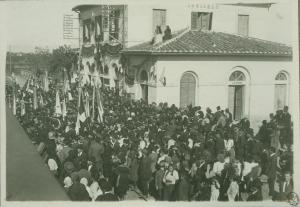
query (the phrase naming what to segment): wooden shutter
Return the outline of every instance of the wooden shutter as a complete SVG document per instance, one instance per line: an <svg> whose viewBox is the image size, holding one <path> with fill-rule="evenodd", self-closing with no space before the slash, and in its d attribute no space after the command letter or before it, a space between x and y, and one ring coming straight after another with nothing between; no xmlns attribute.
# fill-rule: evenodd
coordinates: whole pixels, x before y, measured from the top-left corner
<svg viewBox="0 0 300 207"><path fill-rule="evenodd" d="M194 30L199 30L197 29L206 30L210 30L211 28L212 17L212 13L202 12L192 12L191 15L191 29Z"/></svg>
<svg viewBox="0 0 300 207"><path fill-rule="evenodd" d="M283 108L286 104L286 94L287 88L286 84L276 84L275 87L275 110L283 109Z"/></svg>
<svg viewBox="0 0 300 207"><path fill-rule="evenodd" d="M193 30L197 30L198 28L197 29L198 16L198 12L192 12L191 15L191 29Z"/></svg>
<svg viewBox="0 0 300 207"><path fill-rule="evenodd" d="M166 25L166 10L158 9L153 9L153 34L155 34L156 27L159 26L161 27L162 31L162 33L165 29Z"/></svg>
<svg viewBox="0 0 300 207"><path fill-rule="evenodd" d="M161 10L161 17L160 15L161 21L161 27L163 33L166 27L166 10Z"/></svg>
<svg viewBox="0 0 300 207"><path fill-rule="evenodd" d="M249 15L238 15L238 34L246 36L248 36L249 32Z"/></svg>
<svg viewBox="0 0 300 207"><path fill-rule="evenodd" d="M235 94L235 87L233 86L229 86L228 89L228 108L229 110L233 115L234 118L234 110Z"/></svg>
<svg viewBox="0 0 300 207"><path fill-rule="evenodd" d="M209 13L209 25L208 30L211 30L212 26L212 21L213 13Z"/></svg>
<svg viewBox="0 0 300 207"><path fill-rule="evenodd" d="M201 30L209 30L210 22L210 13L202 13L201 16Z"/></svg>
<svg viewBox="0 0 300 207"><path fill-rule="evenodd" d="M244 94L244 86L235 86L235 109L234 118L237 120L241 120L239 119L243 118L243 105L244 99L243 101L244 97L243 98Z"/></svg>

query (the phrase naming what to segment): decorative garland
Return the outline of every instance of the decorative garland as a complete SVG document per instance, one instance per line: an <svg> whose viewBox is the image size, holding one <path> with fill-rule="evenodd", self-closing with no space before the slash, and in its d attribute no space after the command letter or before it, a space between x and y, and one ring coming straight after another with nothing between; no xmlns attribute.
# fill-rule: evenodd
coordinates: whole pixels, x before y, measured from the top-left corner
<svg viewBox="0 0 300 207"><path fill-rule="evenodd" d="M112 55L117 54L123 49L123 45L119 43L120 44L113 45L106 43L105 44L100 46L100 49L103 54L110 54Z"/></svg>
<svg viewBox="0 0 300 207"><path fill-rule="evenodd" d="M90 57L94 56L94 54L95 46L93 45L89 47L82 47L81 53L82 55L82 57Z"/></svg>

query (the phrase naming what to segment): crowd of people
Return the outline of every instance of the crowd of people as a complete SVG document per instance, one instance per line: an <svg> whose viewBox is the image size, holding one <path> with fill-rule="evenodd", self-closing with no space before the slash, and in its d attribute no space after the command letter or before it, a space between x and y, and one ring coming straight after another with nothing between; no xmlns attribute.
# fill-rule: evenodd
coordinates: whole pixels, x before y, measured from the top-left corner
<svg viewBox="0 0 300 207"><path fill-rule="evenodd" d="M291 117L287 106L271 115L269 120L263 120L259 131L255 134L247 117L239 121L234 121L231 112L227 109L216 108L214 112L208 107L204 112L200 106L181 108L165 103L158 104L154 103L149 104L142 100L132 100L124 91L103 86L99 88L103 102L104 113L102 121L89 117L81 123L79 133L76 133L76 124L78 113L78 94L79 82L72 83L69 92L73 98L67 100L67 113L65 117L55 116L56 91L61 90L57 82L51 81L47 93L41 87L37 89L38 97L42 97L43 101L39 103L37 109L33 109L34 102L32 92L17 85L6 87L6 100L11 106L14 93L16 98L16 116L24 129L37 147L38 152L42 155L49 169L64 187L71 200L78 201L111 201L126 200L126 195L129 190L133 190L142 194L146 200L149 195L159 201L241 201L286 200L289 193L293 191L293 134ZM92 95L93 86L85 86L83 90ZM23 109L20 102L24 103Z"/></svg>

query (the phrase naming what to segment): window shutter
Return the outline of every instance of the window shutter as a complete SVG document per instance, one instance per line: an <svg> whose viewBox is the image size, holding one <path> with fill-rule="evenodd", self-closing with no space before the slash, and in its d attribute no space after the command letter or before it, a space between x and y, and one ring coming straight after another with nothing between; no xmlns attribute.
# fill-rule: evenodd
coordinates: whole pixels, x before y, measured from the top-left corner
<svg viewBox="0 0 300 207"><path fill-rule="evenodd" d="M212 19L213 13L209 13L209 23L208 30L211 30L212 26Z"/></svg>
<svg viewBox="0 0 300 207"><path fill-rule="evenodd" d="M234 115L234 99L235 87L233 86L229 86L228 91L228 108L230 112Z"/></svg>
<svg viewBox="0 0 300 207"><path fill-rule="evenodd" d="M206 30L210 29L209 28L209 26L210 14L208 13L205 13L201 14L202 19L201 17L201 29Z"/></svg>
<svg viewBox="0 0 300 207"><path fill-rule="evenodd" d="M244 86L236 86L235 89L235 111L234 116L235 114L234 118L238 120L242 119L243 117L243 107L244 91L243 93L244 89Z"/></svg>
<svg viewBox="0 0 300 207"><path fill-rule="evenodd" d="M155 34L156 27L159 26L161 27L162 33L165 29L166 25L166 10L158 9L153 9L153 34Z"/></svg>
<svg viewBox="0 0 300 207"><path fill-rule="evenodd" d="M166 25L166 10L161 10L161 25L162 33L165 29Z"/></svg>
<svg viewBox="0 0 300 207"><path fill-rule="evenodd" d="M191 15L191 28L192 30L196 30L197 28L197 22L198 16L198 12L192 12Z"/></svg>
<svg viewBox="0 0 300 207"><path fill-rule="evenodd" d="M248 36L249 30L249 15L238 15L238 34L246 36Z"/></svg>

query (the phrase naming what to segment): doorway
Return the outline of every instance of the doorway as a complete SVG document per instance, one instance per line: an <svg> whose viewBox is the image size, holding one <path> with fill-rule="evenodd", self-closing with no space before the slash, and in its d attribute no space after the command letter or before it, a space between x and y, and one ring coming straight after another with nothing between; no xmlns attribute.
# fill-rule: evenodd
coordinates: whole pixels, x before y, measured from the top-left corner
<svg viewBox="0 0 300 207"><path fill-rule="evenodd" d="M229 91L228 98L228 107L230 111L233 115L233 119L236 120L240 120L244 117L245 105L245 90L246 78L244 74L240 71L236 71L231 74L231 75L229 79L230 83L229 84L228 93Z"/></svg>
<svg viewBox="0 0 300 207"><path fill-rule="evenodd" d="M243 85L230 85L229 88L229 109L233 114L234 121L235 120L239 120L243 118L244 112L244 96L245 86Z"/></svg>
<svg viewBox="0 0 300 207"><path fill-rule="evenodd" d="M181 78L180 83L180 107L186 107L190 105L195 106L196 90L196 80L195 76L191 73L187 72L189 73L185 73Z"/></svg>
<svg viewBox="0 0 300 207"><path fill-rule="evenodd" d="M141 87L141 97L147 104L148 102L148 76L146 71L144 70L143 70L140 75Z"/></svg>

